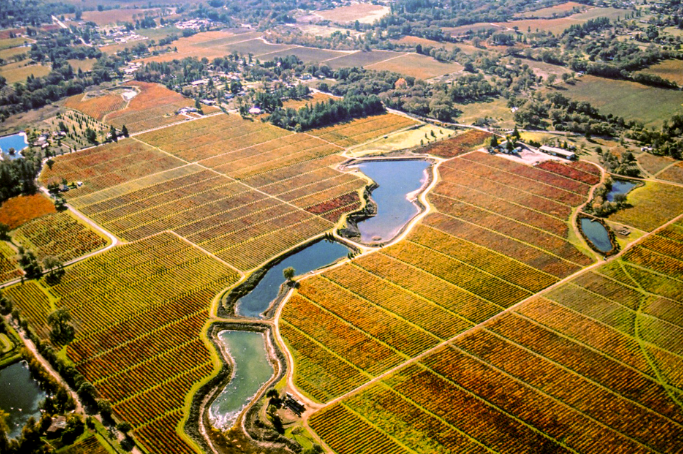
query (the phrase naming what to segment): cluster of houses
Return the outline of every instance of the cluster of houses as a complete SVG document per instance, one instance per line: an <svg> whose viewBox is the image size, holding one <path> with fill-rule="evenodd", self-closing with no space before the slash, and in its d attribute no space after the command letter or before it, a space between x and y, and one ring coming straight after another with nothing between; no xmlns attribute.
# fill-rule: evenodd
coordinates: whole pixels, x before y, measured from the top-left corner
<svg viewBox="0 0 683 454"><path fill-rule="evenodd" d="M508 140L504 140L496 146L490 148L490 153L499 153L519 156L522 151L526 148L530 148L520 142L513 142L511 147L508 143ZM573 161L577 159L576 155L574 152L560 148L543 145L536 150L549 155Z"/></svg>
<svg viewBox="0 0 683 454"><path fill-rule="evenodd" d="M213 24L212 20L204 19L194 19L178 22L175 26L180 29L187 29L198 30L202 28L202 27L206 28L210 28Z"/></svg>

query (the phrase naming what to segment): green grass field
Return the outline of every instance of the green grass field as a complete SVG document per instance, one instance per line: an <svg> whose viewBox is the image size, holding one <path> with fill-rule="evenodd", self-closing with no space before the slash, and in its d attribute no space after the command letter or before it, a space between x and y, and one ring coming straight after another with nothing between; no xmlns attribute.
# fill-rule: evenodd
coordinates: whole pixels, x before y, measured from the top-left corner
<svg viewBox="0 0 683 454"><path fill-rule="evenodd" d="M660 126L664 120L676 114L683 113L683 92L647 86L632 82L588 76L583 76L573 85L565 85L560 92L566 96L576 100L588 102L605 114L611 114L622 117L627 120L635 120L643 122L647 126Z"/></svg>

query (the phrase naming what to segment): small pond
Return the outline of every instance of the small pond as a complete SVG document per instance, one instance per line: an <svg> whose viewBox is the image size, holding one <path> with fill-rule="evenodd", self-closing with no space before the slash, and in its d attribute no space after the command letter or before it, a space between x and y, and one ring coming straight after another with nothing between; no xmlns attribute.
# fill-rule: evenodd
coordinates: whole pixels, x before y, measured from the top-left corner
<svg viewBox="0 0 683 454"><path fill-rule="evenodd" d="M337 242L321 240L289 256L279 263L268 270L253 290L238 301L236 308L236 313L241 316L260 318L260 314L267 310L272 300L276 298L281 285L285 280L283 276L283 270L289 267L294 268L297 275L301 275L332 263L338 259L347 255L351 251L345 246Z"/></svg>
<svg viewBox="0 0 683 454"><path fill-rule="evenodd" d="M377 206L377 215L362 221L358 223L362 242L367 243L379 241L388 241L395 237L406 224L419 213L419 209L413 202L413 193L422 187L428 177L427 171L431 163L424 160L387 160L383 161L367 161L360 163L357 167L366 175L375 181L380 186L372 191L371 195Z"/></svg>
<svg viewBox="0 0 683 454"><path fill-rule="evenodd" d="M15 438L20 435L23 427L32 415L37 419L40 417L39 404L47 396L39 386L36 381L32 379L28 368L24 362L17 362L0 370L0 410L10 414L6 421L9 429L8 438Z"/></svg>
<svg viewBox="0 0 683 454"><path fill-rule="evenodd" d="M0 137L0 149L5 159L16 159L22 157L22 156L19 152L28 146L26 139L25 133L17 133L12 135ZM15 152L12 156L8 152L10 148L15 148Z"/></svg>
<svg viewBox="0 0 683 454"><path fill-rule="evenodd" d="M626 194L632 190L633 188L637 186L636 182L621 180L614 180L611 189L606 196L607 200L611 202L614 201L615 195L620 194Z"/></svg>
<svg viewBox="0 0 683 454"><path fill-rule="evenodd" d="M606 253L612 249L609 233L605 227L600 222L587 218L580 218L580 225L583 232L590 242L601 252Z"/></svg>
<svg viewBox="0 0 683 454"><path fill-rule="evenodd" d="M226 429L232 426L242 410L253 398L259 390L274 374L274 369L268 358L265 334L258 332L234 330L226 330L218 333L218 340L222 343L232 359L233 371L233 377L229 383L215 400L209 410L210 419L213 426L222 429Z"/></svg>

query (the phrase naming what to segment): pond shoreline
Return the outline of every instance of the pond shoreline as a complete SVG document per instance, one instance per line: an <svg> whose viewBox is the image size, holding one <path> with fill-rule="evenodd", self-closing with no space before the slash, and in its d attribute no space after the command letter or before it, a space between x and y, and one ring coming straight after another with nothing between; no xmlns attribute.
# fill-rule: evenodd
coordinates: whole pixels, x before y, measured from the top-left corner
<svg viewBox="0 0 683 454"><path fill-rule="evenodd" d="M620 251L620 247L614 232L606 222L606 221L601 218L581 212L577 216L576 220L578 229L585 241L592 250L602 255L606 258L616 254ZM586 234L581 224L581 219L587 219L591 221L600 223L604 227L608 234L610 243L612 247L608 252L600 250Z"/></svg>
<svg viewBox="0 0 683 454"><path fill-rule="evenodd" d="M391 242L402 235L414 219L427 209L420 200L420 196L431 184L434 178L433 169L438 161L430 157L409 156L383 157L370 156L368 157L351 159L340 166L341 169L356 168L362 172L357 166L364 163L371 162L416 161L422 161L428 164L423 173L424 178L420 187L405 194L405 198L418 210L393 234L391 238L368 242L361 240L361 232L357 224L377 215L378 205L372 196L372 192L381 186L376 182L366 187L365 196L367 202L365 207L360 211L349 214L347 218L347 228L337 230L340 236L363 246L372 247L382 247Z"/></svg>

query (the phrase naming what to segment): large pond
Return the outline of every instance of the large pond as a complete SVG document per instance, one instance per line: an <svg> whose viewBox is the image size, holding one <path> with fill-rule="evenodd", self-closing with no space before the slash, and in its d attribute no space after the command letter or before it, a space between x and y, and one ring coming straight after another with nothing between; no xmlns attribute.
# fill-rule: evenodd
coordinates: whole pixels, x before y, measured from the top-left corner
<svg viewBox="0 0 683 454"><path fill-rule="evenodd" d="M15 159L19 158L22 156L19 152L28 146L26 139L26 135L23 133L18 133L12 135L0 137L0 150L2 153L4 158ZM8 154L10 148L14 148L15 152L13 155Z"/></svg>
<svg viewBox="0 0 683 454"><path fill-rule="evenodd" d="M615 195L620 194L626 194L632 190L633 188L637 186L636 182L627 181L623 180L613 180L611 189L606 196L607 200L611 202L614 201Z"/></svg>
<svg viewBox="0 0 683 454"><path fill-rule="evenodd" d="M345 246L337 242L322 240L286 258L281 262L269 269L252 291L237 302L236 313L241 316L261 318L261 313L267 310L272 300L276 298L281 285L285 280L283 276L283 270L289 267L294 268L297 276L325 266L348 254L350 250Z"/></svg>
<svg viewBox="0 0 683 454"><path fill-rule="evenodd" d="M35 380L31 378L28 368L23 362L17 362L0 370L0 410L9 414L6 421L9 430L8 437L15 438L20 435L23 427L31 416L37 419L40 417L39 404L46 396Z"/></svg>
<svg viewBox="0 0 683 454"><path fill-rule="evenodd" d="M232 426L243 409L253 398L259 390L274 374L274 369L268 358L266 346L266 338L263 333L250 331L226 330L219 333L218 338L232 359L233 367L233 376L230 382L215 400L209 410L210 419L213 426L222 429L226 429Z"/></svg>
<svg viewBox="0 0 683 454"><path fill-rule="evenodd" d="M427 171L431 163L424 160L388 160L384 161L365 161L357 166L361 171L376 182L380 186L373 190L371 195L377 206L377 215L362 221L358 223L362 242L367 243L382 241L388 241L395 237L408 222L419 213L419 209L413 202L414 197L413 193L422 187L428 177Z"/></svg>
<svg viewBox="0 0 683 454"><path fill-rule="evenodd" d="M581 228L588 240L601 252L606 253L612 249L609 233L605 227L600 222L587 218L581 218L580 221Z"/></svg>

